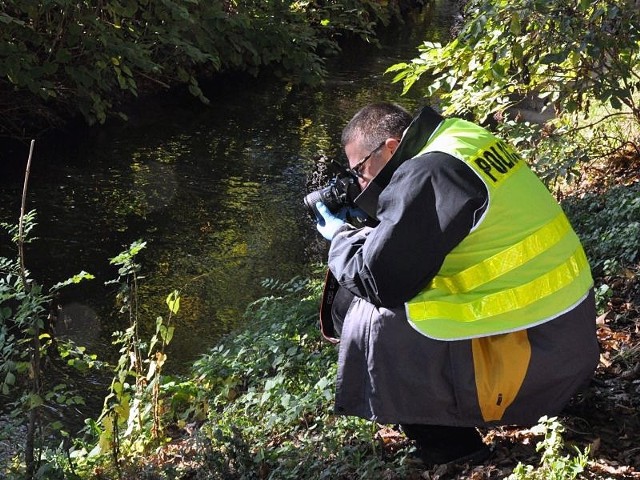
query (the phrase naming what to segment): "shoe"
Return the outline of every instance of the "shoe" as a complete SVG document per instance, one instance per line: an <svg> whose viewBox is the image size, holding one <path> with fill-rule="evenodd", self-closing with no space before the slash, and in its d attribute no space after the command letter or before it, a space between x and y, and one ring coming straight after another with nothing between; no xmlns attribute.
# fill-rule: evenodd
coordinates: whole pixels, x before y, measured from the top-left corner
<svg viewBox="0 0 640 480"><path fill-rule="evenodd" d="M491 456L492 450L488 445L484 445L478 449L470 452L457 452L435 448L424 448L418 447L416 451L417 457L426 465L431 466L449 464L461 465L462 464L479 464L485 461Z"/></svg>

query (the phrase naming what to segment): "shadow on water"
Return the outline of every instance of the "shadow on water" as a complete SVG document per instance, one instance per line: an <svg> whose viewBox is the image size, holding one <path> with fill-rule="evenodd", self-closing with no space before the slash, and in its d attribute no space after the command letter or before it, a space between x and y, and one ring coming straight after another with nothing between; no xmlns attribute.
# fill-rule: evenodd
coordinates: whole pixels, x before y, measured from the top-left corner
<svg viewBox="0 0 640 480"><path fill-rule="evenodd" d="M415 111L422 103L418 92L401 98L401 85L391 85L391 76L382 74L388 66L414 57L427 31L435 40L447 35L454 2L435 1L406 25L383 31L381 49L366 44L346 48L342 56L330 64L331 76L322 87L298 89L273 81L228 78L206 88L212 105L206 106L192 98L177 94L136 105L127 124L114 122L98 128L80 128L57 138L36 143L27 204L38 212L37 242L28 246L27 263L35 278L50 285L85 269L97 279L65 290L62 316L68 320L65 333L93 351L109 356L112 331L123 328L126 320L117 315L113 288L104 284L118 275L108 261L138 238L149 243L140 258L143 268L141 313L151 330L157 316L167 314L163 299L175 288L181 289L183 297L175 335L169 351L169 369L180 372L224 334L242 324L245 306L266 293L259 283L266 278L284 280L307 275L311 264L322 261L326 249L302 203L318 151L338 156L340 130L357 109L370 101L389 100ZM17 221L23 172L4 164L5 171L0 200L0 220L11 222ZM0 255L11 254L3 237ZM26 158L27 147L14 155Z"/></svg>

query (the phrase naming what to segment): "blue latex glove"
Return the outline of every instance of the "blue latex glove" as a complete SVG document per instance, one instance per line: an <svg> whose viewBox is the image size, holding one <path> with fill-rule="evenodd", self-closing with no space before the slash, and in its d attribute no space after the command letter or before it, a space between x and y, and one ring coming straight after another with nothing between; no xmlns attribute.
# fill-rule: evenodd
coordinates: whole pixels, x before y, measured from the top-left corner
<svg viewBox="0 0 640 480"><path fill-rule="evenodd" d="M318 219L316 228L323 237L328 240L332 240L337 230L346 223L345 219L346 217L347 209L343 209L335 215L329 211L327 207L321 202L316 202L316 208L322 217Z"/></svg>

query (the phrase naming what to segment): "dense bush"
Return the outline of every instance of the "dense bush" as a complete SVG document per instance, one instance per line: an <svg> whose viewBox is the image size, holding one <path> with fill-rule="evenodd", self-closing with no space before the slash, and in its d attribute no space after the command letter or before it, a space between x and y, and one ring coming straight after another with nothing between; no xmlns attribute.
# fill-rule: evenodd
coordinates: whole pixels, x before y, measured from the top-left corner
<svg viewBox="0 0 640 480"><path fill-rule="evenodd" d="M276 72L302 82L316 80L324 76L324 57L339 50L341 35L352 35L371 39L375 24L389 20L397 2L390 2L386 7L374 0L358 0L303 2L290 0L234 2L222 0L207 1L191 0L107 0L98 2L63 0L28 2L17 0L0 1L0 116L0 135L25 134L23 120L28 118L41 128L80 112L89 123L102 122L110 115L117 112L120 103L138 95L177 85L187 85L191 93L206 101L197 81L222 71L237 70L255 73L265 66Z"/></svg>
<svg viewBox="0 0 640 480"><path fill-rule="evenodd" d="M615 1L605 0L592 1L558 0L551 1L529 0L468 0L465 4L463 24L456 38L445 45L426 42L419 48L419 56L410 62L397 64L391 70L397 72L395 81L402 81L406 91L422 78L426 95L440 100L448 113L472 113L480 122L491 114L500 113L533 96L544 101L549 108L568 113L587 112L593 100L618 109L624 106L640 123L640 108L634 95L640 90L640 14L636 0Z"/></svg>

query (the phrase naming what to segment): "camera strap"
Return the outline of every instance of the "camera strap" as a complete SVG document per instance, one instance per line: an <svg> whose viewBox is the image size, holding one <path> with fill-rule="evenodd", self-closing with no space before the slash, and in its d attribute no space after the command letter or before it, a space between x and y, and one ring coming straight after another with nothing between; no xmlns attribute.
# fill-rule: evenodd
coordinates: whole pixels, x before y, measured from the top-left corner
<svg viewBox="0 0 640 480"><path fill-rule="evenodd" d="M335 277L329 269L327 269L320 310L320 328L322 336L331 343L335 344L339 343L338 335L335 331L333 320L332 311L333 304L340 286Z"/></svg>
<svg viewBox="0 0 640 480"><path fill-rule="evenodd" d="M396 169L406 160L411 158L422 149L445 118L439 114L431 107L425 105L407 129L396 151L383 168L353 202L371 217L376 219L377 205L379 196L389 183Z"/></svg>

